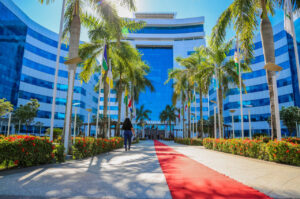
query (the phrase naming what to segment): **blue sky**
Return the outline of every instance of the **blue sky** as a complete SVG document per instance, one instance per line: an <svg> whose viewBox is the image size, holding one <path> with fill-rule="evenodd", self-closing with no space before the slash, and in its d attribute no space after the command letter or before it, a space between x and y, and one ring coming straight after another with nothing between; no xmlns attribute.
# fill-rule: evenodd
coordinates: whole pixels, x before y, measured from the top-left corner
<svg viewBox="0 0 300 199"><path fill-rule="evenodd" d="M206 35L209 35L218 18L223 11L228 7L233 0L136 0L137 4L137 12L175 12L177 18L183 18L205 16L205 29ZM59 26L61 8L62 0L56 0L53 4L45 5L40 5L37 0L11 0L16 4L32 19L40 24L45 27L55 32L58 32ZM283 13L281 10L277 10L276 15L270 19L274 25L275 24L283 20ZM131 17L133 13L130 13L124 9L118 8L121 16ZM88 41L86 30L83 30L82 33L81 40ZM233 32L229 30L228 38L231 38L233 36Z"/></svg>

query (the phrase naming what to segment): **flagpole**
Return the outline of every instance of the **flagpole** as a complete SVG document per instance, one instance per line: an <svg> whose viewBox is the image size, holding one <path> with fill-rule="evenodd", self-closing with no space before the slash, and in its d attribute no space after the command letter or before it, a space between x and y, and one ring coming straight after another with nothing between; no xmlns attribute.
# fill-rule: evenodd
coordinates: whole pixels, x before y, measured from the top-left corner
<svg viewBox="0 0 300 199"><path fill-rule="evenodd" d="M99 111L100 105L101 93L101 89L102 73L102 69L100 69L99 82L98 97L98 103L97 110L96 119L97 117L96 122L96 132L95 137L97 140L97 136L99 132L99 124L98 126L99 120Z"/></svg>
<svg viewBox="0 0 300 199"><path fill-rule="evenodd" d="M241 68L239 47L239 39L237 34L237 57L238 61L239 73L239 80L240 96L240 103L241 119L241 127L242 139L244 139L244 130L243 115L243 107L242 92L241 74Z"/></svg>
<svg viewBox="0 0 300 199"><path fill-rule="evenodd" d="M108 109L109 107L108 116L109 114L108 121L108 131L107 136L109 139L110 135L109 137L110 133L110 119L111 113L110 112L111 108L110 101L111 103L110 98L111 92L110 81L112 80L109 80L109 85L108 83L109 87L109 96L108 94L109 99L108 97L109 100L108 105L109 105ZM109 70L111 70L111 59L109 59Z"/></svg>
<svg viewBox="0 0 300 199"><path fill-rule="evenodd" d="M60 24L59 33L58 45L57 49L56 64L55 74L54 83L53 93L52 104L51 114L50 129L50 141L54 140L53 139L53 131L54 127L55 111L56 102L57 86L57 81L58 77L59 65L61 49L61 43L63 30L64 14L65 4L65 0L63 0L63 4L62 7Z"/></svg>

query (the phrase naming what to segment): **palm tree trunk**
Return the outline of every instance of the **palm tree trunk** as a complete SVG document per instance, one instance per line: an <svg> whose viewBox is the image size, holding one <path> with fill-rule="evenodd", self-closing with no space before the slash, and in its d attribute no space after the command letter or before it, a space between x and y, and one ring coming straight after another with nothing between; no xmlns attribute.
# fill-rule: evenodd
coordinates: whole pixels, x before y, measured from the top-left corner
<svg viewBox="0 0 300 199"><path fill-rule="evenodd" d="M122 81L120 77L118 92L118 121L116 129L117 128L116 132L117 130L116 135L119 136L120 136L120 130L121 116L122 100L122 84L121 80ZM121 75L120 76L121 78Z"/></svg>
<svg viewBox="0 0 300 199"><path fill-rule="evenodd" d="M219 123L220 133L221 138L224 138L223 131L223 124L222 126L223 122L223 93L222 88L220 88L218 89L219 95L219 114L220 114L219 118L220 116L219 120L220 124Z"/></svg>
<svg viewBox="0 0 300 199"><path fill-rule="evenodd" d="M199 90L200 100L200 113L201 127L200 128L202 139L204 136L203 121L203 109L202 111L203 107L203 104L202 99L203 101L203 96L202 89Z"/></svg>
<svg viewBox="0 0 300 199"><path fill-rule="evenodd" d="M191 106L188 106L188 137L191 138ZM190 96L190 92L188 90L188 96Z"/></svg>
<svg viewBox="0 0 300 199"><path fill-rule="evenodd" d="M71 134L72 109L73 93L75 77L77 64L70 64L72 65L68 65L68 89L67 98L66 111L64 125L65 132L68 136L67 138L65 134L64 139L69 139L67 140L69 141L64 140L65 146L66 145L68 141L68 147L70 149L66 149L66 152L71 149L72 145ZM69 52L69 56L70 58L74 58L78 57L79 42L80 38L80 34L81 24L79 14L79 1L77 1L75 5L73 17L70 28L70 39Z"/></svg>
<svg viewBox="0 0 300 199"><path fill-rule="evenodd" d="M183 135L181 136L185 137L185 116L184 105L183 94L182 96L181 102L182 104L182 123L183 123L182 127L183 129L182 128Z"/></svg>
<svg viewBox="0 0 300 199"><path fill-rule="evenodd" d="M261 4L263 12L262 14L260 27L261 31L261 37L264 55L265 61L265 63L275 63L275 56L274 43L272 26L267 14L266 4L266 0L261 0ZM267 70L266 72L270 98L271 119L271 136L273 140L274 138L277 133L276 125L275 104L274 87L272 86L277 83L275 81L273 85L273 82L276 79L272 77L277 74L275 72Z"/></svg>

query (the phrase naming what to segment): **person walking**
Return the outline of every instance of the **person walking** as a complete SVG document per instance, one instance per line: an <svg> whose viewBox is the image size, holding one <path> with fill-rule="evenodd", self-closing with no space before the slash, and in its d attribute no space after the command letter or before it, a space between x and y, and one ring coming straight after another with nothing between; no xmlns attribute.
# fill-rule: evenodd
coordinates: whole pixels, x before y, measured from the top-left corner
<svg viewBox="0 0 300 199"><path fill-rule="evenodd" d="M124 122L123 123L122 130L124 130L124 139L125 151L130 150L131 144L131 139L133 134L135 137L135 133L131 122L129 118L126 118ZM127 146L127 141L128 143L128 149Z"/></svg>

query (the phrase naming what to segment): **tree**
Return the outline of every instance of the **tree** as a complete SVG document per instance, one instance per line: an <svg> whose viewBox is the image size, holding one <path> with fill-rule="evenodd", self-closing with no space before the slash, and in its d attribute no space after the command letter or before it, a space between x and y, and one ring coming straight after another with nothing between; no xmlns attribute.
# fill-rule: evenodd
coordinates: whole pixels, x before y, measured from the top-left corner
<svg viewBox="0 0 300 199"><path fill-rule="evenodd" d="M21 105L12 113L13 123L17 124L20 120L21 124L26 124L26 134L28 131L28 126L32 123L34 119L37 115L37 112L40 105L37 99L31 99L27 104L23 105Z"/></svg>
<svg viewBox="0 0 300 199"><path fill-rule="evenodd" d="M82 73L81 71L80 76L87 83L90 79L91 75L95 73L101 71L101 65L98 64L97 59L98 57L103 55L104 47L105 45L107 49L108 60L112 60L112 68L113 76L117 79L116 84L119 109L117 131L118 135L120 131L120 123L122 94L125 88L125 87L129 88L129 81L134 85L134 80L137 73L138 75L138 67L139 69L142 63L140 53L134 47L127 42L122 41L118 41L118 37L122 37L115 29L111 29L110 24L98 20L94 18L90 18L90 24L89 37L92 42L86 43L81 45L79 53L84 60ZM99 81L104 84L104 110L103 112L105 120L107 118L108 96L108 84L105 80L107 76L107 71ZM132 31L142 28L144 24L143 22L136 22L129 20L122 19L121 26ZM147 74L144 72L143 75L144 79Z"/></svg>
<svg viewBox="0 0 300 199"><path fill-rule="evenodd" d="M121 20L117 13L115 8L109 1L91 0L67 0L67 3L65 13L65 18L63 35L66 37L69 36L69 55L68 55L71 60L78 57L78 53L80 36L81 23L89 28L89 19L92 18L91 11L96 11L98 17L107 23L111 29L115 29L119 36L117 38L119 41L122 34ZM68 90L66 110L66 115L64 125L64 129L71 129L71 122L72 110L72 104L74 84L77 65L78 63L73 62L68 65ZM121 0L117 2L122 6L125 6L131 10L135 10L134 0ZM68 143L69 148L66 147L66 153L71 148L72 144L71 137L71 132L66 132L69 134ZM87 3L89 8L85 13L83 9L84 8L84 3ZM46 2L47 3L55 1L53 0L38 0L42 3ZM105 76L106 78L107 74L106 72Z"/></svg>
<svg viewBox="0 0 300 199"><path fill-rule="evenodd" d="M63 132L64 131L60 128L54 128L53 131L53 139L56 140L60 137L58 136L62 136ZM49 136L50 134L50 128L47 128L46 131L45 135Z"/></svg>
<svg viewBox="0 0 300 199"><path fill-rule="evenodd" d="M172 122L175 122L177 117L176 113L177 109L173 106L167 105L163 111L161 112L159 117L160 117L161 122L165 122L166 121L168 123L170 131L171 134L172 130Z"/></svg>
<svg viewBox="0 0 300 199"><path fill-rule="evenodd" d="M12 111L13 110L13 106L8 100L7 102L5 98L1 99L0 100L0 117Z"/></svg>
<svg viewBox="0 0 300 199"><path fill-rule="evenodd" d="M144 130L145 121L148 120L150 120L149 114L150 114L153 112L147 109L144 109L144 105L141 105L139 109L138 107L136 110L136 120L139 126L143 127L143 138L145 137Z"/></svg>
<svg viewBox="0 0 300 199"><path fill-rule="evenodd" d="M76 115L76 126L75 133L76 131L76 130L81 128L83 126L84 122L79 115ZM74 126L75 116L72 117L72 123L74 129ZM74 136L79 135L80 132L76 133L78 134L74 133L77 134ZM72 134L73 136L73 131Z"/></svg>
<svg viewBox="0 0 300 199"><path fill-rule="evenodd" d="M237 36L241 42L241 46L240 47L243 53L245 62L249 63L253 56L253 42L254 34L258 27L258 20L260 17L260 30L265 63L275 63L275 54L273 32L272 26L269 18L268 14L274 14L276 5L280 6L281 8L285 1L286 0L234 0L228 8L222 13L213 29L212 34L212 45L218 46L225 40L227 28L232 24ZM269 91L270 98L272 138L277 134L276 125L275 104L274 89L273 87L276 83L275 72L267 69L266 74ZM300 5L300 0L292 0L292 4L296 10Z"/></svg>
<svg viewBox="0 0 300 199"><path fill-rule="evenodd" d="M280 116L283 123L287 128L289 132L289 135L290 137L296 128L296 124L300 122L300 112L299 114L300 108L296 106L292 106L288 107L287 108L283 106L280 112Z"/></svg>
<svg viewBox="0 0 300 199"><path fill-rule="evenodd" d="M206 54L206 64L198 71L197 75L206 79L212 79L216 73L217 80L216 78L215 82L216 82L214 86L217 90L218 104L219 109L218 109L220 132L220 136L223 137L223 100L226 96L226 94L229 90L230 86L235 86L239 85L239 77L234 60L230 59L230 60L227 59L227 55L232 47L232 41L228 41L230 42L220 44L219 46L200 47L204 54ZM241 63L241 71L249 72L252 69L245 63ZM246 91L245 86L242 79L242 87L245 93Z"/></svg>

